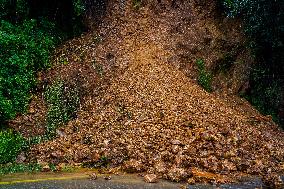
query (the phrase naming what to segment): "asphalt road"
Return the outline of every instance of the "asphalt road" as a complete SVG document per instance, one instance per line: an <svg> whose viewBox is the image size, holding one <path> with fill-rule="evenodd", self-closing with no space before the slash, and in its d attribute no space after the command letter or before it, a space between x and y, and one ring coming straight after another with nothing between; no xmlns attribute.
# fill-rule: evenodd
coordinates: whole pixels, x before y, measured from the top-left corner
<svg viewBox="0 0 284 189"><path fill-rule="evenodd" d="M0 188L7 189L133 189L168 189L179 188L179 186L172 184L166 183L168 184L161 183L157 184L139 183L124 183L111 181L99 180L100 179L93 181L85 179L81 179L79 180L71 180L51 181L47 181L31 183L20 183L9 185L0 185Z"/></svg>
<svg viewBox="0 0 284 189"><path fill-rule="evenodd" d="M161 180L157 183L144 183L143 178L133 175L127 175L119 176L113 175L110 180L105 180L103 175L99 176L96 180L90 180L87 175L61 175L51 174L43 177L39 176L34 177L30 175L25 176L21 175L17 179L16 177L10 178L0 179L0 189L133 189L171 189L180 188L182 184Z"/></svg>
<svg viewBox="0 0 284 189"><path fill-rule="evenodd" d="M26 175L20 175L18 179L16 176L9 178L0 178L0 189L218 189L246 189L265 188L262 181L260 179L256 178L252 180L245 180L241 183L233 184L226 184L218 186L208 185L193 185L189 186L185 184L175 183L161 180L157 183L144 183L143 178L134 175L120 176L112 176L111 180L105 180L103 176L99 176L96 180L90 180L87 175L60 175L53 174L49 175L44 175L44 177L38 176L34 177L33 175L24 176Z"/></svg>
<svg viewBox="0 0 284 189"><path fill-rule="evenodd" d="M73 180L45 181L29 183L19 183L8 185L0 185L0 189L180 189L182 185L181 184L173 183L165 182L167 181L151 184L143 182L136 182L124 183L124 181L108 181L100 179L93 181L85 179L79 179L77 180ZM218 187L221 189L249 189L262 188L262 183L258 181L256 182L251 182L239 184L229 185L222 185ZM184 184L183 188L192 189L217 189L217 186L206 185L202 185L186 186Z"/></svg>

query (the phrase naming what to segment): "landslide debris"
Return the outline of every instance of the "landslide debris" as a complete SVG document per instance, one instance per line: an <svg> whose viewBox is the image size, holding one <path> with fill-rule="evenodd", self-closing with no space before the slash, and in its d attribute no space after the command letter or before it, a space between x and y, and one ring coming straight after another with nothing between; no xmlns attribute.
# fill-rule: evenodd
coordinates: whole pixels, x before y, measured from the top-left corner
<svg viewBox="0 0 284 189"><path fill-rule="evenodd" d="M98 30L66 43L57 51L54 60L58 65L44 75L50 83L60 77L65 82L80 85L82 92L81 107L77 114L78 117L59 129L63 134L52 140L33 146L29 153L30 160L54 163L80 163L96 165L104 165L111 168L116 167L128 172L144 172L175 181L190 180L191 183L209 181L222 183L232 181L238 176L251 175L259 175L268 180L284 171L284 133L267 117L261 115L244 101L235 97L225 97L216 93L208 93L200 87L190 74L196 69L192 60L204 55L206 60L213 60L217 52L215 47L205 46L198 42L204 39L204 33L209 26L215 28L206 32L219 31L218 35L223 35L212 18L215 14L214 3L201 5L196 1L177 1L174 7L166 1L162 1L162 6L157 3L146 3L138 9L133 8L132 1L116 1L110 1L108 13ZM185 39L193 49L189 54L187 69L180 69L180 60L177 56L177 43L180 39L180 45ZM208 11L209 16L200 10L200 5L213 11ZM214 34L208 34L211 40L218 39ZM59 64L61 60L68 60L68 64ZM208 17L207 21L201 20Z"/></svg>

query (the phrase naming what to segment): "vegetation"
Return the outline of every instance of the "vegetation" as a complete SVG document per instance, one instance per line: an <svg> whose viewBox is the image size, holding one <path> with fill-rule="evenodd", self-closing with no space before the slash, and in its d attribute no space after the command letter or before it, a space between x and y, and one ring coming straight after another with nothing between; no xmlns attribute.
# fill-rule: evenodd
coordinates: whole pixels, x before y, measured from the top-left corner
<svg viewBox="0 0 284 189"><path fill-rule="evenodd" d="M139 9L141 7L142 3L142 1L140 0L133 0L133 6L135 9Z"/></svg>
<svg viewBox="0 0 284 189"><path fill-rule="evenodd" d="M12 173L27 172L38 172L42 170L42 166L41 165L32 163L28 164L22 164L12 163L10 164L0 165L0 175Z"/></svg>
<svg viewBox="0 0 284 189"><path fill-rule="evenodd" d="M15 118L18 114L25 113L29 102L36 85L36 72L50 68L49 55L57 44L68 37L76 35L84 30L81 19L87 8L86 1L80 0L53 0L49 1L23 0L14 1L6 0L0 0L0 126L4 125L7 120ZM250 46L259 64L252 68L250 90L244 95L249 101L265 114L271 114L275 120L281 121L278 111L284 102L283 53L284 48L283 7L280 0L271 1L259 0L222 0L222 4L228 16L243 19ZM102 112L101 116L114 115L113 122L101 121L102 127L92 128L92 133L100 133L98 144L109 145L104 139L109 137L109 129L102 129L110 126L117 130L117 136L125 134L125 129L130 129L126 126L133 123L138 129L128 136L132 142L141 145L134 148L122 145L123 141L114 141L112 145L116 150L106 155L98 154L99 159L95 157L89 162L84 163L83 166L92 167L110 167L112 162L122 163L129 154L141 157L165 144L169 144L164 153L157 155L172 155L171 149L182 144L191 143L188 136L180 137L177 132L173 132L185 121L185 126L194 127L194 122L198 124L204 115L191 116L194 111L207 109L196 107L190 112L186 109L178 110L189 114L182 114L182 119L186 116L194 118L189 123L185 120L178 120L180 116L173 117L162 122L153 124L157 131L162 132L159 143L150 140L147 144L142 142L147 135L149 139L155 139L158 133L150 132L142 123L144 115L138 121L131 119L136 113L140 115L141 109L134 103L142 101L135 97L132 104L131 112L121 103L116 104L118 114L107 109ZM264 174L269 166L280 170L276 165L281 163L281 151L276 144L281 142L278 138L266 137L272 147L268 150L255 150L253 140L261 142L259 146L263 147L267 146L264 140L259 141L259 137L252 124L247 123L246 116L238 116L233 120L228 119L227 125L220 117L221 124L210 132L204 131L198 142L192 144L193 149L202 149L203 144L216 142L216 156L205 157L201 160L196 158L179 168L181 170L188 170L188 165L193 164L210 171L216 168L203 166L207 158L211 159L220 156L228 157L226 149L222 147L222 139L218 140L218 132L225 131L223 136L233 142L230 147L234 148L236 142L245 148L240 153L241 158L232 158L223 162L224 166L219 167L215 172L221 171L226 172L237 170L243 172ZM0 131L0 174L27 171L38 171L42 169L41 165L35 164L19 164L15 163L20 152L26 149L32 144L39 143L52 138L56 135L56 129L76 116L76 112L80 104L79 88L58 79L43 92L47 107L47 116L46 135L28 139L24 139L21 135L9 130ZM198 83L208 92L212 92L212 75L206 68L204 60L198 59L196 63L198 70ZM89 148L91 152L101 152L103 146L93 144L91 136L87 135L88 129L76 133L78 126L74 127L74 135L84 139L77 142ZM101 103L110 103L112 108L116 100L120 99L120 95L131 95L115 88L106 92L111 92ZM226 73L234 62L234 53L228 53L224 57L219 68ZM187 88L180 88L179 90L188 104L194 104L196 92L188 93L189 84ZM43 152L41 158L53 163L51 154L48 150L51 143L47 143L37 151ZM144 52L140 45L133 43L130 39L129 47L121 48L125 52ZM144 74L150 73L148 68L136 69L144 59L139 59L131 70L135 76L137 70ZM102 77L107 74L102 65L93 60L93 68ZM171 70L165 74L156 76L167 78L177 86L184 85L183 80L173 79L166 74L173 73ZM201 126L208 128L212 122L219 119L217 114L211 117L207 115L207 121ZM233 124L241 137L229 136L227 130ZM263 168L255 170L253 166L255 159L254 157L258 157L257 161L263 162ZM85 162L85 157L79 157L81 153L88 154L73 148L74 152L78 157L77 161ZM205 113L212 112L221 105L217 100ZM144 99L151 98L159 93L153 94L143 89L145 93L141 93ZM142 0L133 0L133 7L138 10L142 5ZM149 28L148 22L146 26L137 20L133 28ZM129 86L134 82L123 78L130 75L126 74L120 79L125 81L122 86ZM155 106L161 112L159 120L164 117L164 109L169 106ZM115 27L110 27L115 33L128 34L127 30L120 30ZM136 41L143 39L140 35L149 34L140 31L139 34L133 33ZM63 153L65 160L72 162L72 155ZM63 147L55 142L52 147L56 151ZM58 170L55 164L47 164L52 171ZM179 95L179 93L167 93L172 89L168 89L161 93L171 95ZM178 138L173 145L169 143L169 137ZM250 133L252 140L239 140L238 138L246 139L247 133ZM167 124L169 129L163 131L159 127ZM270 161L269 157L275 153L276 161ZM103 38L99 36L95 36L94 41L99 42ZM165 160L167 164L174 165L174 160ZM68 59L61 59L62 64L69 64ZM105 50L111 51L117 47L110 49L112 41ZM157 36L149 35L158 43ZM203 102L212 102L211 97L207 96L209 100ZM193 136L199 136L199 134L192 131ZM169 168L167 177L170 178L171 173ZM243 170L243 162L248 163ZM160 86L153 83L154 89ZM173 154L180 154L177 149ZM122 121L126 127L121 128ZM149 61L150 65L157 61ZM140 94L137 86L136 94ZM251 157L245 153L250 151ZM153 110L145 109L146 113ZM196 156L203 152L199 150ZM146 108L153 108L145 104ZM274 132L267 131L268 135ZM186 177L191 174L189 170ZM159 99L160 95L153 98ZM104 37L108 36L106 31ZM246 129L241 129L245 125ZM71 146L67 143L63 145ZM103 0L93 1L98 2Z"/></svg>
<svg viewBox="0 0 284 189"><path fill-rule="evenodd" d="M208 92L212 92L212 77L211 73L206 70L204 61L202 59L198 59L196 62L196 63L198 67L199 76L198 77L198 81L199 85L200 85Z"/></svg>
<svg viewBox="0 0 284 189"><path fill-rule="evenodd" d="M76 35L84 29L82 25L81 17L85 10L85 6L84 2L80 0L64 1L41 2L33 0L29 1L23 0L16 1L4 0L0 0L0 65L1 63L0 72L0 125L4 125L4 121L15 118L16 114L25 112L36 83L35 75L37 71L50 67L49 56L55 45L64 39L68 36Z"/></svg>
<svg viewBox="0 0 284 189"><path fill-rule="evenodd" d="M85 10L85 2L81 0L77 0L69 1L65 0L55 1L17 0L19 1L0 0L0 129L4 129L6 121L15 118L17 114L25 113L33 92L36 86L36 73L51 66L49 60L50 55L55 46L60 42L70 36L70 37L81 33L84 29L82 22L82 17ZM49 134L53 134L55 129L58 125L66 122L69 118L73 116L74 110L78 103L77 92L73 90L66 90L66 86L62 82L58 82L55 86L50 87L46 93L46 98L49 104L48 123L47 127ZM4 166L3 164L14 162L19 152L27 148L31 144L37 143L48 138L47 136L33 138L26 140L21 135L8 130L0 132L0 172L14 172L17 170L36 170L39 168L35 165L21 165L11 164Z"/></svg>
<svg viewBox="0 0 284 189"><path fill-rule="evenodd" d="M251 89L246 96L249 101L265 114L271 114L276 120L280 120L279 113L279 109L284 106L283 98L284 94L283 85L284 87L284 52L284 2L281 0L270 1L262 0L223 0L222 2L228 16L241 18L243 20L245 27L245 31L250 40L250 46L254 53L258 64L253 68L250 80ZM284 120L282 120L282 124L284 124Z"/></svg>
<svg viewBox="0 0 284 189"><path fill-rule="evenodd" d="M69 87L64 84L63 81L58 81L53 84L53 85L49 87L45 93L45 98L48 105L47 120L47 135L51 137L55 135L55 131L57 127L65 123L71 119L73 117L74 117L80 101L78 89L77 89L73 87Z"/></svg>
<svg viewBox="0 0 284 189"><path fill-rule="evenodd" d="M104 73L104 72L103 68L101 64L98 64L94 59L93 63L93 67L99 76L102 77Z"/></svg>
<svg viewBox="0 0 284 189"><path fill-rule="evenodd" d="M22 136L18 134L14 134L11 130L6 130L8 131L0 131L0 164L4 164L6 163L13 162L16 158L19 153L25 146L25 140Z"/></svg>
<svg viewBox="0 0 284 189"><path fill-rule="evenodd" d="M76 16L80 16L85 12L86 8L84 2L81 0L74 0L72 1L73 3L74 11Z"/></svg>
<svg viewBox="0 0 284 189"><path fill-rule="evenodd" d="M0 121L8 120L15 117L18 112L24 112L30 99L30 92L34 87L36 83L35 73L40 70L49 67L49 54L55 44L55 39L40 29L39 29L35 20L29 20L20 25L14 25L6 21L2 21L0 27L0 65L1 63L0 72Z"/></svg>

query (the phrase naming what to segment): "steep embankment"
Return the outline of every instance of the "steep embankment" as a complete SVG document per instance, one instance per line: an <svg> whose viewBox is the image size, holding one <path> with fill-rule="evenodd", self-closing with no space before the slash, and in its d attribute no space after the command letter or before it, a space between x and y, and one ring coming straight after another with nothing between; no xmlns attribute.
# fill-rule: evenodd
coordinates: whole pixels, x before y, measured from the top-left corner
<svg viewBox="0 0 284 189"><path fill-rule="evenodd" d="M120 3L112 2L107 15L97 32L90 33L66 43L57 52L55 61L69 60L69 65L58 65L43 76L49 83L59 77L69 84L80 86L82 102L76 118L60 129L58 137L53 140L34 146L30 152L29 159L43 162L62 163L88 163L94 165L103 160L112 167L117 167L130 172L139 172L143 171L156 173L165 178L177 181L192 178L190 181L216 180L218 182L224 182L232 177L246 174L261 175L267 179L277 173L283 171L284 155L284 135L270 119L262 116L244 101L234 97L225 97L218 94L211 94L204 91L192 78L196 78L196 69L193 62L198 58L204 58L209 65L218 61L225 47L218 47L221 43L225 46L229 44L232 40L236 40L234 44L241 44L241 33L236 33L228 36L221 42L217 41L227 35L225 27L223 33L220 23L213 19L215 13L213 4L208 5L208 16L198 9L202 6L194 2L177 3L174 8L164 2L163 6L151 2L138 10L134 10L130 0L125 5ZM236 72L241 73L246 70L235 66ZM201 174L201 171L211 172L215 174ZM228 177L217 176L217 174L227 175ZM238 54L246 54L241 49ZM204 21L205 16L209 19Z"/></svg>

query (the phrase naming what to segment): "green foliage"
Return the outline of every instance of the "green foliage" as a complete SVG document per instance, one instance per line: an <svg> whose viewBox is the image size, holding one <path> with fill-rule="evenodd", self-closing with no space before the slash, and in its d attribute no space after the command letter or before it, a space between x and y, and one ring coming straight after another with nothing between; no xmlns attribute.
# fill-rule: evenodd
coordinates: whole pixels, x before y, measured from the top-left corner
<svg viewBox="0 0 284 189"><path fill-rule="evenodd" d="M0 0L0 20L8 20L14 22L14 23L19 21L19 19L26 18L28 14L29 8L28 10L27 1L25 0L19 0L15 1L7 0Z"/></svg>
<svg viewBox="0 0 284 189"><path fill-rule="evenodd" d="M224 6L228 15L234 17L240 17L244 21L245 29L246 34L250 37L251 41L250 45L255 53L256 57L265 64L264 68L271 73L268 74L275 75L283 79L284 63L283 58L284 60L284 1L282 0L266 1L268 0L223 0Z"/></svg>
<svg viewBox="0 0 284 189"><path fill-rule="evenodd" d="M93 63L93 67L98 75L101 77L103 76L104 72L103 68L101 64L98 64L94 59Z"/></svg>
<svg viewBox="0 0 284 189"><path fill-rule="evenodd" d="M262 0L224 0L223 2L228 15L232 17L241 17L244 21L246 33L253 39L255 40L255 45L260 45L261 48L264 48L264 44L268 45L274 49L279 48L283 48L284 44L283 34L284 30L284 21L283 23L284 15L284 4L283 0L276 0L272 1Z"/></svg>
<svg viewBox="0 0 284 189"><path fill-rule="evenodd" d="M53 85L49 87L45 93L45 98L48 106L47 119L47 135L51 137L55 136L55 131L60 125L64 124L68 121L75 116L77 108L78 108L80 101L78 88L66 86L63 81L58 81L53 84Z"/></svg>
<svg viewBox="0 0 284 189"><path fill-rule="evenodd" d="M139 9L140 8L142 4L142 0L133 0L133 6L135 9Z"/></svg>
<svg viewBox="0 0 284 189"><path fill-rule="evenodd" d="M13 164L8 164L0 165L0 175L12 173L27 172L38 172L42 170L42 166L38 164L32 164L34 163L26 164L21 164L11 163Z"/></svg>
<svg viewBox="0 0 284 189"><path fill-rule="evenodd" d="M21 0L14 1L8 0L0 0L0 128L5 127L5 121L12 119L19 113L25 113L32 93L36 85L36 72L49 67L49 56L55 45L67 36L77 34L82 31L82 16L85 10L84 2L82 0L64 1L56 1L48 2L32 0L31 1ZM47 100L49 104L48 121L47 129L50 134L54 134L55 128L72 117L78 105L79 98L77 90L68 90L64 84L57 87L51 88L47 93ZM15 159L18 153L32 144L38 143L49 138L51 136L35 137L26 142L19 134L14 134L10 131L0 132L0 164L11 162ZM0 166L0 173L5 172L15 172L18 170L33 170L38 168L27 165L14 165ZM63 29L65 33L61 32Z"/></svg>
<svg viewBox="0 0 284 189"><path fill-rule="evenodd" d="M72 1L73 3L74 11L76 16L80 16L85 12L86 8L84 2L81 0L74 0Z"/></svg>
<svg viewBox="0 0 284 189"><path fill-rule="evenodd" d="M99 163L100 163L100 167L108 167L110 163L110 159L106 156L102 155L104 156L101 156Z"/></svg>
<svg viewBox="0 0 284 189"><path fill-rule="evenodd" d="M270 1L264 0L221 0L223 4L228 16L233 17L237 17L242 19L245 27L245 31L250 41L250 46L258 63L254 65L251 74L250 82L251 90L249 91L248 98L259 110L266 114L277 115L278 109L281 105L281 101L278 99L283 99L284 93L283 87L284 81L284 38L284 0L278 0Z"/></svg>
<svg viewBox="0 0 284 189"><path fill-rule="evenodd" d="M63 166L61 171L64 172L70 172L68 173L76 171L76 168L74 166L66 165L64 166Z"/></svg>
<svg viewBox="0 0 284 189"><path fill-rule="evenodd" d="M47 20L52 23L56 24L57 28L63 31L70 37L80 34L84 30L83 21L82 17L86 11L86 4L85 6L86 1L82 0L74 0L70 1L60 0L42 1L32 0L26 1L28 0L13 0L15 1L7 0L0 0L0 20L4 20L16 24L21 24L24 20L35 19L40 22L43 20Z"/></svg>
<svg viewBox="0 0 284 189"><path fill-rule="evenodd" d="M2 128L5 121L13 118L19 113L25 112L32 92L36 83L35 73L38 71L49 67L49 56L51 51L57 43L68 36L72 36L78 34L83 31L82 18L86 8L85 1L81 0L63 1L46 1L29 0L31 1L21 0L14 1L8 0L0 0L0 124Z"/></svg>
<svg viewBox="0 0 284 189"><path fill-rule="evenodd" d="M199 76L198 77L198 81L199 85L200 85L208 92L212 92L212 74L210 72L206 71L205 66L205 64L203 60L202 59L198 59L196 62L196 63L198 67Z"/></svg>
<svg viewBox="0 0 284 189"><path fill-rule="evenodd" d="M19 112L24 112L30 99L30 92L36 84L35 75L36 71L40 70L49 66L49 55L55 44L54 39L37 28L37 24L35 20L31 20L29 21L25 21L22 25L16 26L8 22L2 21L0 27L0 84L0 122L14 117Z"/></svg>
<svg viewBox="0 0 284 189"><path fill-rule="evenodd" d="M236 57L237 52L237 48L234 48L228 52L226 52L224 53L222 58L218 61L216 65L218 65L211 71L214 73L225 73L225 74L229 72L232 67L236 64L241 63L240 61L236 61L237 55Z"/></svg>
<svg viewBox="0 0 284 189"><path fill-rule="evenodd" d="M273 80L269 79L269 74L265 68L261 67L253 70L251 76L251 84L252 86L248 94L245 94L244 97L249 101L261 112L266 115L271 115L273 118L273 120L279 123L280 119L277 114L278 110L279 109L281 104L281 100L284 99L284 93L283 84L281 84L282 80Z"/></svg>
<svg viewBox="0 0 284 189"><path fill-rule="evenodd" d="M57 169L55 165L56 164L50 163L48 165L51 171L53 172L57 171Z"/></svg>
<svg viewBox="0 0 284 189"><path fill-rule="evenodd" d="M0 164L4 164L6 163L13 162L16 158L20 151L24 148L25 144L25 140L21 135L13 133L11 130L6 130L8 131L0 131Z"/></svg>
<svg viewBox="0 0 284 189"><path fill-rule="evenodd" d="M244 8L249 5L249 1L251 0L223 0L223 3L226 9L228 15L232 17L236 16L242 13Z"/></svg>

